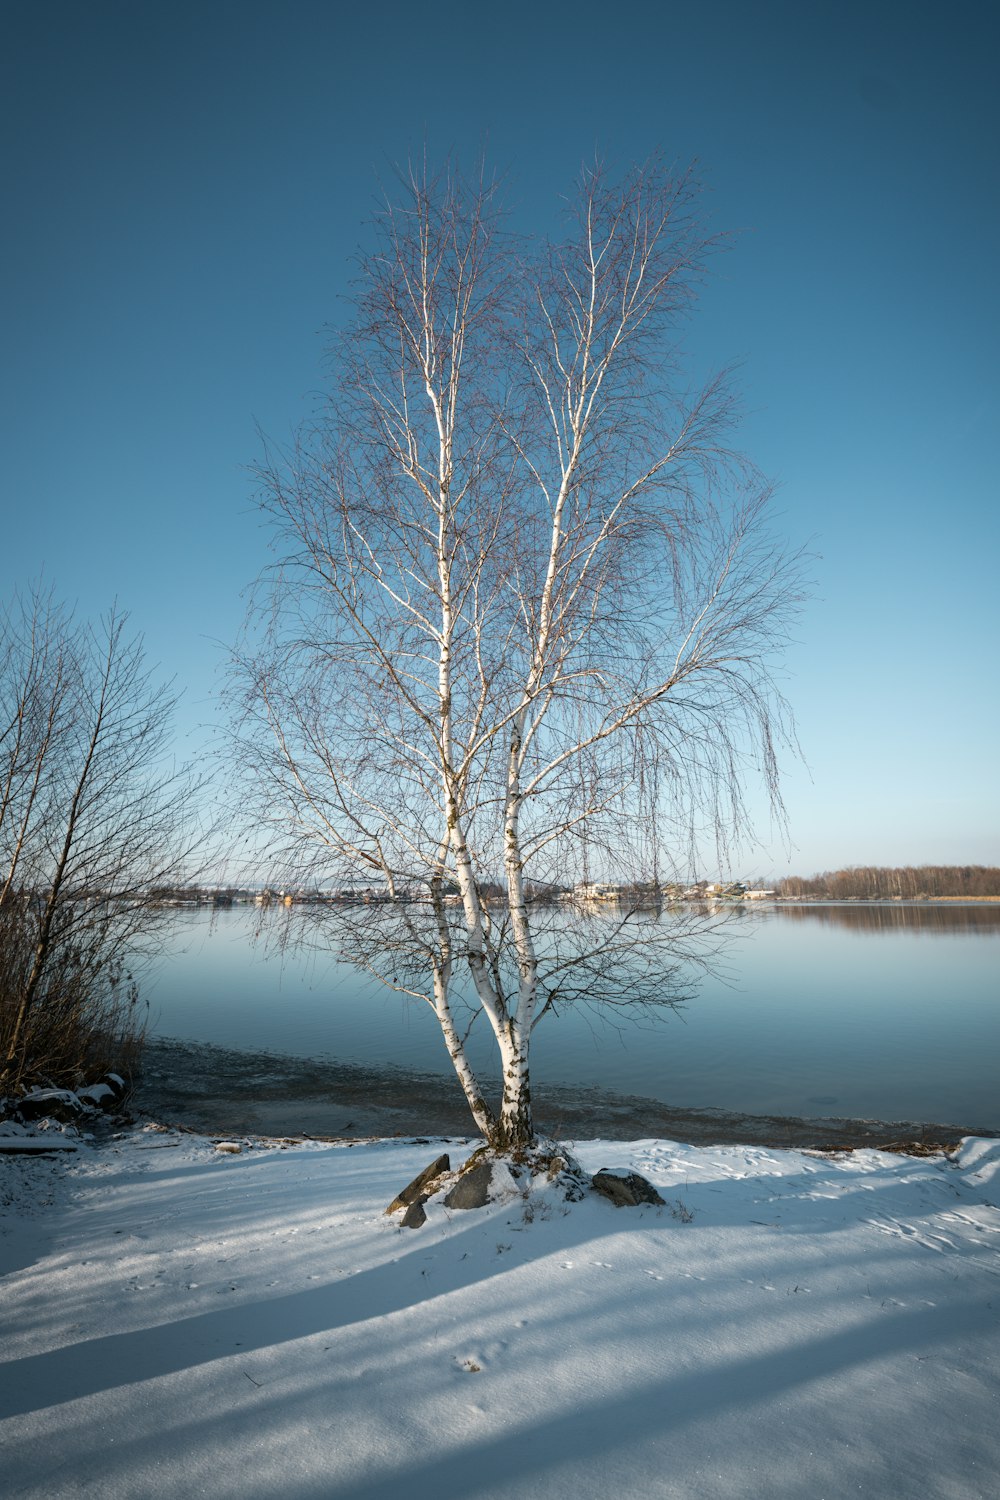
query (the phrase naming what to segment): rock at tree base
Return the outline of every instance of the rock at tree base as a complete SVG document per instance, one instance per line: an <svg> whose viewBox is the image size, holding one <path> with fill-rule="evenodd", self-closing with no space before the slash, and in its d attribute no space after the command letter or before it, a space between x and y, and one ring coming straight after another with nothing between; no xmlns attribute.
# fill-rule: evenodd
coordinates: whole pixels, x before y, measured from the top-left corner
<svg viewBox="0 0 1000 1500"><path fill-rule="evenodd" d="M418 1197L407 1206L400 1222L402 1227L417 1228L423 1225L426 1221L427 1216L424 1207L425 1197Z"/></svg>
<svg viewBox="0 0 1000 1500"><path fill-rule="evenodd" d="M610 1199L615 1206L636 1206L646 1203L664 1206L665 1201L654 1187L638 1173L606 1169L602 1169L592 1177L591 1184L595 1191Z"/></svg>
<svg viewBox="0 0 1000 1500"><path fill-rule="evenodd" d="M450 1171L450 1159L448 1154L442 1154L404 1188L387 1208L385 1212L391 1214L414 1203L419 1199L423 1202L433 1190L432 1184L439 1178ZM426 1215L418 1221L423 1222ZM407 1227L416 1227L414 1224ZM407 1222L405 1216L403 1222Z"/></svg>
<svg viewBox="0 0 1000 1500"><path fill-rule="evenodd" d="M540 1160L539 1165L544 1169L549 1182L557 1186L568 1202L578 1202L584 1198L588 1184L587 1176L576 1160L569 1152L553 1152L547 1157Z"/></svg>
<svg viewBox="0 0 1000 1500"><path fill-rule="evenodd" d="M445 1207L456 1209L473 1209L483 1207L489 1200L494 1165L489 1161L480 1161L463 1173L443 1199Z"/></svg>
<svg viewBox="0 0 1000 1500"><path fill-rule="evenodd" d="M571 1154L546 1142L527 1159L495 1158L486 1146L480 1147L459 1170L441 1199L444 1207L451 1210L476 1210L495 1202L507 1202L518 1197L527 1197L531 1191L530 1180L544 1179L570 1202L582 1200L591 1182ZM442 1191L451 1172L449 1156L443 1154L417 1176L388 1206L387 1215L402 1210L401 1227L418 1228L427 1221L425 1204ZM614 1173L605 1170L602 1175L603 1186L595 1181L594 1186L620 1205L647 1202L662 1204L663 1200L651 1185L636 1174L624 1172Z"/></svg>

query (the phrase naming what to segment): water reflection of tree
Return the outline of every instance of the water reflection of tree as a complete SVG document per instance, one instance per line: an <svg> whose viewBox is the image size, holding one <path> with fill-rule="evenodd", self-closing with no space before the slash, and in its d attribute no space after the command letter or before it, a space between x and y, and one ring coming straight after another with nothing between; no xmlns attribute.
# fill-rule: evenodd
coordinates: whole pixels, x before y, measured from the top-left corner
<svg viewBox="0 0 1000 1500"><path fill-rule="evenodd" d="M894 903L818 904L778 906L772 909L782 920L819 923L868 932L934 932L944 934L978 934L986 936L1000 936L1000 904L965 905L907 904Z"/></svg>
<svg viewBox="0 0 1000 1500"><path fill-rule="evenodd" d="M571 1006L585 1009L604 1007L633 1019L653 1007L679 1010L694 997L704 974L727 974L726 953L734 922L748 915L738 904L685 903L665 910L661 906L611 903L584 909L557 902L537 901L531 910L541 958L539 1020L548 1010L556 1014ZM403 995L427 1001L426 952L440 937L439 915L429 900L404 903L376 901L298 904L273 910L260 933L271 948L335 956ZM515 983L519 961L508 911L501 901L487 907L498 982ZM445 907L452 953L460 959L467 939L458 902ZM458 983L455 997L466 1036L480 1014L471 991Z"/></svg>

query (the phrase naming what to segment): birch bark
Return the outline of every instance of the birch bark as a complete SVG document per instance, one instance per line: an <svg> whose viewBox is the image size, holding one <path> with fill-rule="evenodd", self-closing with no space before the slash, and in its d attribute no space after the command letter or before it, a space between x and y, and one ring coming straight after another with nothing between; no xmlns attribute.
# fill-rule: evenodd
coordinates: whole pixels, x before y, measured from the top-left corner
<svg viewBox="0 0 1000 1500"><path fill-rule="evenodd" d="M244 661L242 761L261 793L256 809L301 869L378 872L393 906L391 960L372 916L350 938L361 966L432 1006L477 1125L498 1148L524 1150L534 1138L529 1051L534 1026L568 996L671 1005L672 958L661 932L629 929L626 911L599 935L538 905L539 890L571 884L604 860L603 878L658 884L661 864L675 871L687 850L663 851L664 829L713 831L720 847L745 825L744 778L754 766L780 814L775 746L788 724L771 666L798 597L798 564L762 530L768 490L727 444L734 407L724 377L687 396L678 353L678 329L715 243L699 226L694 181L655 162L617 182L586 172L566 240L528 251L504 230L494 184L411 173L399 204L388 204L364 268L356 322L339 348L342 375L325 421L288 463L262 466L264 505L289 549L264 585L266 651ZM499 1108L494 1108L469 1063L460 1011L467 1003L492 1031L499 1064ZM429 891L429 912L406 901Z"/></svg>

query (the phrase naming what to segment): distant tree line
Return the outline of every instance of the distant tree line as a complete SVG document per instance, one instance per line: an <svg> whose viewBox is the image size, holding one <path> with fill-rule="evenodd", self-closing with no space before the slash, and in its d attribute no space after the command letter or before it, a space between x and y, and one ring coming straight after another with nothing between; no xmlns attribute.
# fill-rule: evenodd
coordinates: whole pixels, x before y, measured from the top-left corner
<svg viewBox="0 0 1000 1500"><path fill-rule="evenodd" d="M927 866L894 868L857 866L804 878L795 876L777 882L776 892L783 897L808 897L833 900L856 899L903 899L1000 897L1000 868L979 866Z"/></svg>

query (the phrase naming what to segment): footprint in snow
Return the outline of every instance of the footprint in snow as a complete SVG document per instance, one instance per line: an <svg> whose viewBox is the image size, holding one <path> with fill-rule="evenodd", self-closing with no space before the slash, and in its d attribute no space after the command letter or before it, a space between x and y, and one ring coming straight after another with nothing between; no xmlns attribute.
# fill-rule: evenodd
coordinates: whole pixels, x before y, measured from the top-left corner
<svg viewBox="0 0 1000 1500"><path fill-rule="evenodd" d="M1000 1233L1000 1225L996 1225L986 1222L982 1222L969 1214L955 1211L941 1213L940 1218L951 1223L956 1223L964 1229L970 1229L979 1233Z"/></svg>
<svg viewBox="0 0 1000 1500"><path fill-rule="evenodd" d="M953 1242L942 1233L923 1232L915 1226L902 1221L868 1219L868 1224L878 1231L891 1237L897 1237L907 1241L913 1241L939 1253L943 1250L952 1250L956 1248Z"/></svg>

